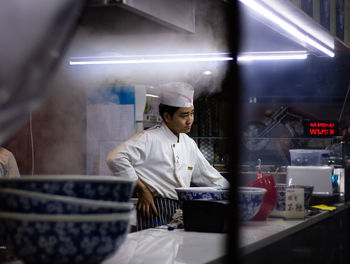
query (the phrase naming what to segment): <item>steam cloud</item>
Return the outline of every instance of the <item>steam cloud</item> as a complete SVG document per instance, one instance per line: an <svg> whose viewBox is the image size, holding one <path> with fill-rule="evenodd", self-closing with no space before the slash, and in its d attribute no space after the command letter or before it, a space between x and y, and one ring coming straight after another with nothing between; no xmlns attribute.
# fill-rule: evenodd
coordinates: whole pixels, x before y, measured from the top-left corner
<svg viewBox="0 0 350 264"><path fill-rule="evenodd" d="M36 158L41 161L36 166L36 173L85 173L80 170L85 167L85 126L86 94L99 87L126 85L149 85L156 86L162 83L174 81L181 81L190 83L195 89L195 98L204 93L211 93L220 91L222 82L226 75L226 63L222 62L164 63L154 64L69 66L69 57L145 54L171 54L228 52L226 22L223 9L215 8L212 4L224 2L196 0L195 4L196 12L196 33L179 32L132 14L123 12L112 14L118 10L113 9L111 16L97 15L93 12L85 14L74 38L54 77L49 84L47 99L41 109L49 109L53 116L47 116L44 129L38 128L42 125L33 119L33 128L42 131L35 134L34 142L57 142L43 147L48 155L41 157L38 152ZM202 74L207 70L211 71L211 75ZM38 114L42 120L42 112L39 108Z"/></svg>
<svg viewBox="0 0 350 264"><path fill-rule="evenodd" d="M195 96L205 93L219 92L221 88L221 83L226 74L226 63L220 62L169 63L130 65L67 66L69 57L92 56L161 54L179 54L200 53L229 52L227 37L229 33L224 8L226 4L217 5L217 1L198 1L194 1L196 18L195 33L179 32L121 9L113 8L95 9L91 11L87 11L66 58L64 70L68 72L77 82L82 84L83 89L92 89L96 87L123 84L131 85L136 84L156 85L162 83L172 81L181 81L188 82L195 87ZM203 71L211 71L211 75L203 75Z"/></svg>

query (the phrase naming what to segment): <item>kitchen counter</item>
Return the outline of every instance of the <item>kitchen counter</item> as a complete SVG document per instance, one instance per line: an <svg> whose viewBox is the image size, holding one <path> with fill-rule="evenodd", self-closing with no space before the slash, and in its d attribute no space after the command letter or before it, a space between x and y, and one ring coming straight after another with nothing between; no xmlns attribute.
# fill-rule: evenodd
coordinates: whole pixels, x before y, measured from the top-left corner
<svg viewBox="0 0 350 264"><path fill-rule="evenodd" d="M265 221L249 221L242 224L239 229L239 253L243 259L242 263L266 263L266 256L275 261L278 256L274 253L283 251L279 260L285 263L308 263L316 257L322 261L324 257L322 251L327 257L330 251L335 249L329 246L335 245L338 253L336 261L326 263L349 263L349 258L339 255L346 254L349 245L348 233L350 229L347 224L349 220L348 215L350 203L335 204L337 208L335 211L323 211L316 215L300 219L269 218ZM159 264L225 263L227 235L222 233L189 232L182 229L168 230L166 226L149 229L138 232L129 233L125 241L116 253L101 264L131 264L152 263ZM295 259L295 252L303 254L299 259ZM317 241L323 243L321 246L317 245ZM290 257L291 262L284 261Z"/></svg>
<svg viewBox="0 0 350 264"><path fill-rule="evenodd" d="M285 220L282 218L274 218L270 217L265 221L250 221L246 222L241 226L239 231L240 235L239 242L240 247L240 251L242 255L248 254L290 235L296 232L300 231L325 219L350 207L348 204L338 204L334 206L338 208L334 211L323 211L316 215L308 217L304 219L291 219Z"/></svg>
<svg viewBox="0 0 350 264"><path fill-rule="evenodd" d="M227 235L220 233L212 233L190 232L180 229L168 231L166 227L161 227L144 230L139 232L129 233L126 240L116 254L107 259L103 264L113 264L120 263L127 264L150 263L160 263L164 264L171 263L224 263L224 259L226 255L226 245ZM350 204L336 204L337 209L331 212L327 211L323 211L316 215L308 217L304 219L291 219L285 220L281 218L268 218L267 221L249 221L244 223L240 226L239 251L242 256L250 255L277 242L282 241L299 232L305 230L309 227L316 226L331 217L339 214L349 208Z"/></svg>
<svg viewBox="0 0 350 264"><path fill-rule="evenodd" d="M307 217L304 219L292 219L274 218L270 217L265 221L249 221L242 224L239 230L239 250L240 256L244 261L241 263L270 263L271 260L278 262L282 261L285 263L311 263L317 263L320 261L323 263L348 263L347 255L349 243L347 236L348 224L348 215L349 203L334 204L337 209L333 211L322 211L316 215Z"/></svg>
<svg viewBox="0 0 350 264"><path fill-rule="evenodd" d="M170 231L162 227L160 228L154 228L128 234L126 241L122 245L120 249L102 264L118 264L116 263L130 264L151 263L158 264L212 263L222 263L225 255L227 234L213 233L189 232L182 229L178 229Z"/></svg>

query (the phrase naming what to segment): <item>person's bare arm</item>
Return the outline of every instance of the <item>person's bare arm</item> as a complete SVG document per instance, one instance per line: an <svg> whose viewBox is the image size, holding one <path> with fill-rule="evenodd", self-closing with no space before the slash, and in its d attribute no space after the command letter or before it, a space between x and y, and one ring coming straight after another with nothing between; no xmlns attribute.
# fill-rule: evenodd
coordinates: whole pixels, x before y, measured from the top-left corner
<svg viewBox="0 0 350 264"><path fill-rule="evenodd" d="M155 206L153 196L152 194L145 184L139 179L138 178L136 188L138 196L137 210L141 211L142 214L148 218L150 218L150 210L154 210L153 211L158 217L158 213Z"/></svg>

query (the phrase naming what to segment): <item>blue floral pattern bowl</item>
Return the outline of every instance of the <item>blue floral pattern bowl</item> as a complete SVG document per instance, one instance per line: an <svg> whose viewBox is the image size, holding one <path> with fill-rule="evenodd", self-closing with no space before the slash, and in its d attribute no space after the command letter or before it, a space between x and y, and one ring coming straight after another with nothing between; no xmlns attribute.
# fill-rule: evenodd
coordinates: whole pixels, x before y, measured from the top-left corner
<svg viewBox="0 0 350 264"><path fill-rule="evenodd" d="M0 212L0 222L5 239L7 248L18 258L24 260L26 264L34 264L48 263L52 264L93 263L99 263L117 251L125 239L128 232L129 225L130 213L103 214L87 215L52 215L30 214Z"/></svg>
<svg viewBox="0 0 350 264"><path fill-rule="evenodd" d="M262 204L263 199L265 194L267 190L263 188L253 187L239 187L238 190L239 213L239 217L241 221L247 221L253 218L258 212Z"/></svg>
<svg viewBox="0 0 350 264"><path fill-rule="evenodd" d="M40 192L74 197L101 200L125 202L129 201L137 181L131 179L113 176L99 176L77 175L40 175L38 176L23 176L19 178L0 178L0 188L10 188L23 190Z"/></svg>
<svg viewBox="0 0 350 264"><path fill-rule="evenodd" d="M49 214L87 214L106 213L125 212L130 211L133 207L133 203L123 202L117 202L87 199L48 194L30 191L26 191L14 189L4 189L0 188L0 211L26 213Z"/></svg>
<svg viewBox="0 0 350 264"><path fill-rule="evenodd" d="M177 188L175 189L177 193L179 201L198 200L204 200L209 201L211 200L216 201L229 200L229 189L227 188L215 187L190 187L186 188Z"/></svg>

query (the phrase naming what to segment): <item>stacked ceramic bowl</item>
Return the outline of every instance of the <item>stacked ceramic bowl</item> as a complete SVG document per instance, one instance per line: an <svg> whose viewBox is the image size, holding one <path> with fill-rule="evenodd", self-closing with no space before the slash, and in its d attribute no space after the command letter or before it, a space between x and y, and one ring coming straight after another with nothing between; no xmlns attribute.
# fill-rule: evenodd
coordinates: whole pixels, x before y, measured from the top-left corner
<svg viewBox="0 0 350 264"><path fill-rule="evenodd" d="M194 200L211 201L218 201L229 200L229 190L228 188L216 187L180 187L182 188L177 188L175 189L177 193L179 201L190 201Z"/></svg>
<svg viewBox="0 0 350 264"><path fill-rule="evenodd" d="M241 221L245 221L252 220L258 213L263 203L263 200L265 195L267 191L267 189L258 187L239 187L238 190L238 196L239 214L239 218Z"/></svg>
<svg viewBox="0 0 350 264"><path fill-rule="evenodd" d="M27 263L49 263L53 264L74 263L99 263L117 251L125 239L129 229L129 223L132 213L133 203L129 202L136 182L122 177L107 176L63 175L57 176L53 175L41 176L25 176L14 179L0 179L0 233L4 240L7 248L18 258Z"/></svg>

